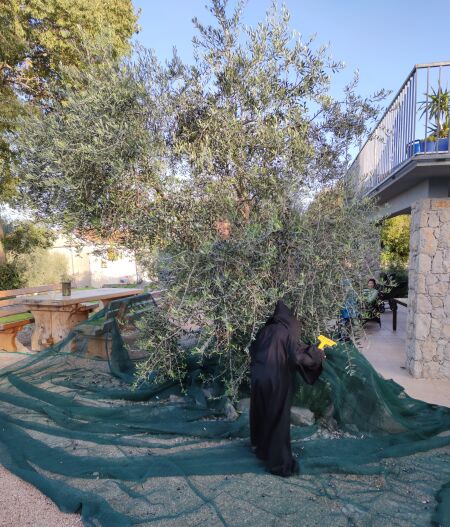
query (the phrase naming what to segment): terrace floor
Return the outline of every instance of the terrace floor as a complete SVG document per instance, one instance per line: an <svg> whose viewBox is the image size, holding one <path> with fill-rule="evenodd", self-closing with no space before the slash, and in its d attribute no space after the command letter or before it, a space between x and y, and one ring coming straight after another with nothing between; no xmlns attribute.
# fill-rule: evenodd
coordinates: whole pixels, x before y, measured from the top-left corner
<svg viewBox="0 0 450 527"><path fill-rule="evenodd" d="M377 371L386 378L392 379L405 388L408 395L427 402L450 407L450 380L428 379L417 379L412 377L405 368L405 354L406 318L407 312L405 307L398 305L397 332L392 331L392 312L388 309L382 316L382 324L381 328L375 323L368 323L365 329L366 335L362 342L361 350Z"/></svg>

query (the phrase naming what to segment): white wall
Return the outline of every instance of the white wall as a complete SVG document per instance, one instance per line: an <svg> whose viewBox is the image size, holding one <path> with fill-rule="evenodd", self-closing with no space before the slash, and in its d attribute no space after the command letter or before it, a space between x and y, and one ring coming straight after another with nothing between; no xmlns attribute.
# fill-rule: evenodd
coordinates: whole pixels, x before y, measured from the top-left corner
<svg viewBox="0 0 450 527"><path fill-rule="evenodd" d="M117 254L118 258L113 261L109 260L107 256L101 257L95 254L96 245L84 245L80 250L74 242L63 237L59 237L56 241L51 251L64 254L68 258L69 266L68 272L72 279L73 287L82 287L86 286L99 287L109 283L133 283L137 281L137 275L135 259L133 255L126 251L118 249Z"/></svg>
<svg viewBox="0 0 450 527"><path fill-rule="evenodd" d="M136 264L134 258L130 255L123 252L117 260L112 261L92 255L90 257L91 286L99 287L105 284L112 283L134 283L137 281Z"/></svg>

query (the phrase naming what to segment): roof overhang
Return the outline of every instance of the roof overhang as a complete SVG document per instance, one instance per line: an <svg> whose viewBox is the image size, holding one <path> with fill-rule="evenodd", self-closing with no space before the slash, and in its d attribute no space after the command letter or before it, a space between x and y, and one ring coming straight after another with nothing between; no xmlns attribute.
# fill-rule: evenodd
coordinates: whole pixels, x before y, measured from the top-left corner
<svg viewBox="0 0 450 527"><path fill-rule="evenodd" d="M432 154L422 154L416 155L402 164L388 177L376 186L369 190L365 195L371 197L375 197L381 205L388 202L394 197L418 185L424 181L432 179L439 179L443 182L447 181L450 182L450 153L434 153ZM442 197L448 197L448 189L447 195Z"/></svg>

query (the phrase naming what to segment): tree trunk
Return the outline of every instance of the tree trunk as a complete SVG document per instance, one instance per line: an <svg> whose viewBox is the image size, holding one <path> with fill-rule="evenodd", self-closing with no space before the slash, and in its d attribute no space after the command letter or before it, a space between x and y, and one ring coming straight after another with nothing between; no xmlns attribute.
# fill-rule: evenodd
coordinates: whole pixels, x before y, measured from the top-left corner
<svg viewBox="0 0 450 527"><path fill-rule="evenodd" d="M0 221L0 265L4 265L6 262L6 257L3 244L4 234L2 223Z"/></svg>

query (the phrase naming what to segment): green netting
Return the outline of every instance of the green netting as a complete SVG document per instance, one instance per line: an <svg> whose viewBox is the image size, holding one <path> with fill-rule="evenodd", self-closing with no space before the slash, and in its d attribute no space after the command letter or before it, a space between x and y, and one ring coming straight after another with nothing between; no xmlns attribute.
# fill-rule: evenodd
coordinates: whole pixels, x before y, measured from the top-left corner
<svg viewBox="0 0 450 527"><path fill-rule="evenodd" d="M96 331L93 337L80 326L61 344L0 371L0 460L4 466L48 495L65 512L80 512L85 526L217 526L405 526L450 525L450 410L409 398L395 382L383 380L355 348L344 344L329 350L323 375L317 385L299 388L297 403L308 404L318 417L315 426L292 428L293 449L300 461L301 476L285 479L267 474L248 446L248 416L245 412L233 421L226 420L223 397L207 398L197 383L199 364L193 365L192 382L186 395L175 384L153 385L150 381L134 391L131 386L134 364L139 358L134 349L134 329L111 323L107 332L108 361L89 357L93 340L103 337ZM100 327L107 314L99 312L90 326Z"/></svg>

